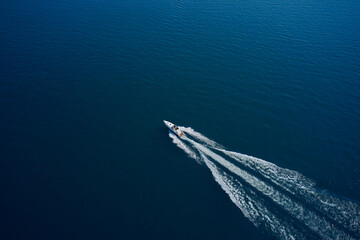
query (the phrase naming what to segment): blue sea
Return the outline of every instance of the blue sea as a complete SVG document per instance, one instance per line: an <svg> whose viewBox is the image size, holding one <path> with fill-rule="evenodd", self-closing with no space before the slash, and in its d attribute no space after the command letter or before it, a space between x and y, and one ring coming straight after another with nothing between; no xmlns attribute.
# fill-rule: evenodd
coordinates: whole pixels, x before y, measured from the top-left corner
<svg viewBox="0 0 360 240"><path fill-rule="evenodd" d="M282 239L360 239L360 1L260 0L135 0L45 1L3 0L0 7L0 239ZM162 121L175 122L186 134L182 140L170 133Z"/></svg>

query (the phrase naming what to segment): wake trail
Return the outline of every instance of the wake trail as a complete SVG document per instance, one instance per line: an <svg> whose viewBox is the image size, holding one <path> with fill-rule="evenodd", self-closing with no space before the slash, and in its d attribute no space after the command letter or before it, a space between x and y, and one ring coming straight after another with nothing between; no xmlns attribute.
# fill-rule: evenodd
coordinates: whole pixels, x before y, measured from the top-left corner
<svg viewBox="0 0 360 240"><path fill-rule="evenodd" d="M186 129L190 129L189 132L192 136L197 136L197 139L201 139L208 146L225 154L245 166L264 177L293 196L295 196L300 199L309 204L315 209L342 226L344 228L354 233L360 237L360 206L353 202L344 200L330 195L323 191L319 191L315 186L315 183L298 172L280 167L264 160L239 153L225 150L221 145L190 128L183 128Z"/></svg>
<svg viewBox="0 0 360 240"><path fill-rule="evenodd" d="M188 139L200 152L207 156L211 158L231 172L237 175L244 181L261 193L269 198L275 203L280 206L285 210L293 217L297 219L321 237L325 239L333 239L337 237L344 239L353 239L353 238L340 230L335 226L328 222L323 218L317 215L313 212L307 209L300 204L294 201L290 198L282 193L276 190L273 186L269 185L243 170L237 167L209 149L196 142L192 140Z"/></svg>
<svg viewBox="0 0 360 240"><path fill-rule="evenodd" d="M204 162L211 172L215 180L228 195L232 201L255 226L264 227L280 239L304 239L311 235L308 230L304 232L304 227L324 239L360 239L360 208L358 204L335 197L317 189L314 182L295 171L283 168L261 159L226 150L221 145L190 128L180 127L187 135L181 140L173 134L169 134L175 144L186 152L189 157L193 158L199 163ZM280 214L276 208L269 208L267 204L261 201L262 195L279 207L297 221L291 221ZM217 155L213 150L221 152L224 156ZM224 157L229 157L235 161L231 162ZM241 179L245 185L238 181L237 178ZM224 170L220 169L217 165L218 163ZM240 169L235 163L242 166Z"/></svg>
<svg viewBox="0 0 360 240"><path fill-rule="evenodd" d="M204 143L209 146L214 147L223 148L223 146L208 138L201 134L197 132L193 129L190 127L179 127L180 129L181 130L191 136Z"/></svg>
<svg viewBox="0 0 360 240"><path fill-rule="evenodd" d="M269 229L274 235L281 239L299 239L304 237L302 233L298 231L286 221L282 221L278 218L265 207L262 201L257 201L256 195L253 191L246 193L242 184L233 179L233 178L224 172L219 169L218 167L202 154L201 155L206 165L210 170L215 180L228 195L234 204L241 210L245 217L249 219L257 227L261 224L265 225L265 228Z"/></svg>
<svg viewBox="0 0 360 240"><path fill-rule="evenodd" d="M295 171L281 168L276 165L257 158L251 157L246 155L217 148L216 149L222 152L234 159L243 165L259 173L266 178L292 195L297 197L309 204L314 208L339 224L346 229L360 236L360 207L356 203L344 200L330 195L316 189L314 182Z"/></svg>
<svg viewBox="0 0 360 240"><path fill-rule="evenodd" d="M169 132L169 136L172 140L174 144L184 151L189 157L194 159L199 163L201 163L201 160L197 154L188 146L176 136L173 133Z"/></svg>

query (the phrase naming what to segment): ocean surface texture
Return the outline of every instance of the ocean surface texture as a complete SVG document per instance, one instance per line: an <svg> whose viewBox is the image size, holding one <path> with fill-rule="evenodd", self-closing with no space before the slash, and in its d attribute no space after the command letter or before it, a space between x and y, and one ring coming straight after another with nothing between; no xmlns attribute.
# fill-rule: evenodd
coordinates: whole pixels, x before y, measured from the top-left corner
<svg viewBox="0 0 360 240"><path fill-rule="evenodd" d="M0 239L214 239L360 239L360 1L266 0L120 0L58 0L46 1L3 0L0 7ZM163 119L178 124L187 136L181 140L164 127Z"/></svg>

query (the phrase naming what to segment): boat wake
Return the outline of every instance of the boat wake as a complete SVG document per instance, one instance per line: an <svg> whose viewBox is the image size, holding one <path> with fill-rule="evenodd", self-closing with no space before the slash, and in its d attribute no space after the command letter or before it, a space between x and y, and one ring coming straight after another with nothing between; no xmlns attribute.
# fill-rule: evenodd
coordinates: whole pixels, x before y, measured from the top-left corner
<svg viewBox="0 0 360 240"><path fill-rule="evenodd" d="M194 159L199 163L201 163L201 158L188 146L182 141L174 134L171 132L169 132L169 137L172 138L173 143L184 151L189 157Z"/></svg>
<svg viewBox="0 0 360 240"><path fill-rule="evenodd" d="M295 171L283 168L264 160L227 150L219 144L197 132L191 128L181 127L179 128L188 135L181 140L173 134L169 134L175 144L186 152L188 156L200 163L204 163L209 168L215 180L228 195L231 200L254 225L268 232L279 239L360 239L360 207L357 203L339 198L325 191L318 189L313 181Z"/></svg>

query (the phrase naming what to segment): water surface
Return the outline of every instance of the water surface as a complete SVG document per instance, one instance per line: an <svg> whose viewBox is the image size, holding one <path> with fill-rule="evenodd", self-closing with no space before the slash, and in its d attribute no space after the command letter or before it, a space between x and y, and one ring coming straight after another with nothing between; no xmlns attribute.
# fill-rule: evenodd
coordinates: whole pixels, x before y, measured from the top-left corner
<svg viewBox="0 0 360 240"><path fill-rule="evenodd" d="M317 187L347 201L360 202L360 96L359 1L246 1L234 0L216 1L114 0L94 1L29 1L17 0L1 2L0 7L0 137L1 221L3 239L63 239L67 238L108 239L126 238L187 239L270 239L278 237L250 222L214 180L210 171L186 155L173 144L161 120L166 119L182 126L189 126L234 151L263 159L280 167L293 170L314 181Z"/></svg>

